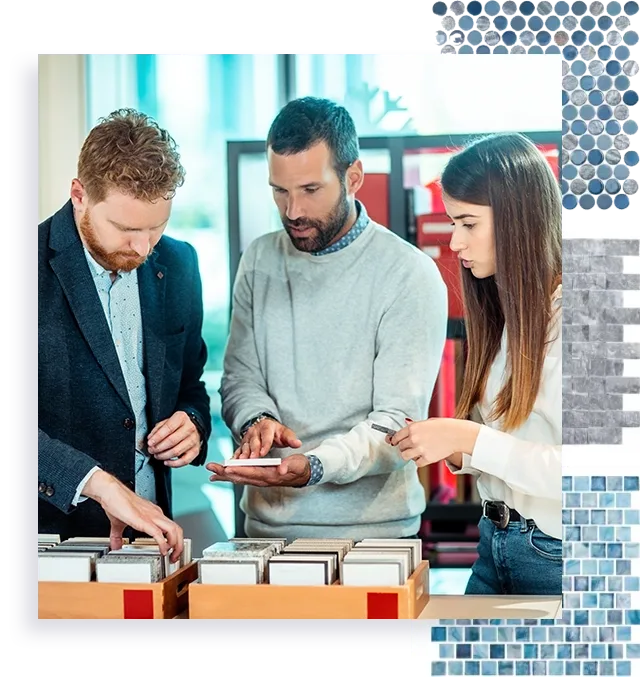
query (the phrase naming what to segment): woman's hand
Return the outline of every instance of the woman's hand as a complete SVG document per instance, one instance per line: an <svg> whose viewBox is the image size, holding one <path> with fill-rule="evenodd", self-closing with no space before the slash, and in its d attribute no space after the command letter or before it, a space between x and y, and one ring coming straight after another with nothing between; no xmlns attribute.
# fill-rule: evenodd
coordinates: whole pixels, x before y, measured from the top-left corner
<svg viewBox="0 0 640 677"><path fill-rule="evenodd" d="M403 459L407 461L413 460L417 467L429 465L445 459L449 460L456 465L461 466L461 453L472 455L475 444L480 428L480 424L467 420L447 418L433 418L425 421L411 422L392 437L387 436L386 441L393 446L397 446Z"/></svg>

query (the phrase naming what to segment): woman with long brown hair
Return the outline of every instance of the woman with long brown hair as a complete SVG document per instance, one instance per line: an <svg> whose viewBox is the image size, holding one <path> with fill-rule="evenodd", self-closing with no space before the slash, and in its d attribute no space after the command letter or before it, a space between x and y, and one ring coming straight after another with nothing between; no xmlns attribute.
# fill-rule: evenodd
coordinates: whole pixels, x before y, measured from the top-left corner
<svg viewBox="0 0 640 677"><path fill-rule="evenodd" d="M397 446L404 459L423 466L445 459L451 472L475 475L483 505L478 552L466 590L466 594L561 594L562 559L561 478L562 409L561 402L561 199L559 187L547 160L531 141L518 133L491 135L473 142L450 160L442 175L443 202L454 228L450 245L460 258L468 349L462 391L454 419L437 418L411 423L386 441Z"/></svg>

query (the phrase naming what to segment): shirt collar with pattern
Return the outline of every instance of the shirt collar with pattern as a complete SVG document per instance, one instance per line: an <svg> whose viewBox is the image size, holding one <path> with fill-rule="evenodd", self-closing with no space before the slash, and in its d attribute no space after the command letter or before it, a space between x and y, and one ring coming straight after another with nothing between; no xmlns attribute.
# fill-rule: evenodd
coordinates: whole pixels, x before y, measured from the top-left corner
<svg viewBox="0 0 640 677"><path fill-rule="evenodd" d="M315 256L321 256L336 252L346 247L350 244L364 231L370 220L363 204L357 200L355 202L358 215L356 221L349 231L339 240L323 250L311 253Z"/></svg>
<svg viewBox="0 0 640 677"><path fill-rule="evenodd" d="M86 247L82 246L90 269L93 279L108 275L112 272L106 269L96 261ZM123 271L121 270L117 271L119 276L125 278L135 272L135 269L131 271Z"/></svg>

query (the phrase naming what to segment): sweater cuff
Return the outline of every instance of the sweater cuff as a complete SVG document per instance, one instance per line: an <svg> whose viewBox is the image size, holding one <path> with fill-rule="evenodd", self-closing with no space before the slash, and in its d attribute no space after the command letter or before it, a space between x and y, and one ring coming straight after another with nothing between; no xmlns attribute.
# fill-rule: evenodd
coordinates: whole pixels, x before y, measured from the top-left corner
<svg viewBox="0 0 640 677"><path fill-rule="evenodd" d="M322 472L313 484L323 484L333 482L338 475L340 470L339 464L332 462L336 455L334 450L328 453L322 449L322 445L304 454L308 458L312 468L314 463L318 467L322 468Z"/></svg>
<svg viewBox="0 0 640 677"><path fill-rule="evenodd" d="M505 479L513 443L511 435L505 433L494 429L486 425L482 425L476 440L470 462L471 467L482 472L492 475L503 480Z"/></svg>
<svg viewBox="0 0 640 677"><path fill-rule="evenodd" d="M280 422L280 417L274 407L265 404L263 407L257 406L240 410L234 417L230 425L228 424L229 429L231 432L235 442L239 444L242 440L243 436L242 430L251 419L265 413L275 420Z"/></svg>

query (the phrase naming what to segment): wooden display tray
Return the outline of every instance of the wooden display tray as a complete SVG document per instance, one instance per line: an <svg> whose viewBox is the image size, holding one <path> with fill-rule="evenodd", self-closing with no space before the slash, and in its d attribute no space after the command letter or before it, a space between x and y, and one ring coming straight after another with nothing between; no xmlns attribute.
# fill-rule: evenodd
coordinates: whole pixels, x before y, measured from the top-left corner
<svg viewBox="0 0 640 677"><path fill-rule="evenodd" d="M174 617L187 608L189 584L198 578L197 562L193 561L159 582L150 584L109 583L87 582L83 583L63 582L38 582L38 618L43 619L71 619L168 619Z"/></svg>
<svg viewBox="0 0 640 677"><path fill-rule="evenodd" d="M189 586L189 618L204 619L416 619L421 613L429 600L429 564L424 560L416 569L405 585L373 588L335 584L328 586L272 586L268 584L252 585L220 585L193 583Z"/></svg>

